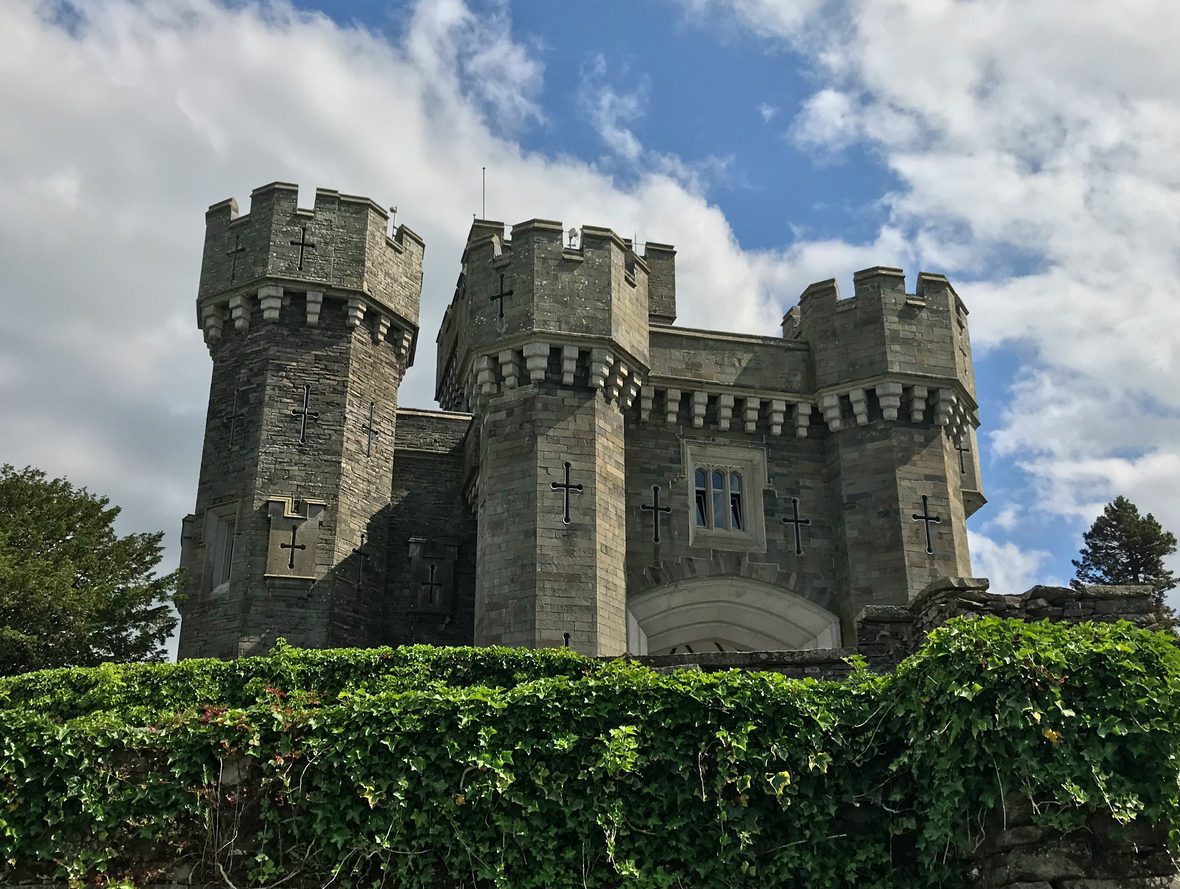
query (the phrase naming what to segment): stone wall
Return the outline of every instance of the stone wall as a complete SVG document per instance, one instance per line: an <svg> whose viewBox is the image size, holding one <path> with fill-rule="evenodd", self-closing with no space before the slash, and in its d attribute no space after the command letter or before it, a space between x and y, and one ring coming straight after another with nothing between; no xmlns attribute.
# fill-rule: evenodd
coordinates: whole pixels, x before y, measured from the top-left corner
<svg viewBox="0 0 1180 889"><path fill-rule="evenodd" d="M381 624L389 645L421 643L468 645L473 637L475 575L476 571L476 523L465 497L466 486L464 448L472 431L471 416L466 414L404 409L398 411L396 451L393 462L393 486L387 509L389 559L384 569L385 593ZM383 567L374 565L378 578Z"/></svg>
<svg viewBox="0 0 1180 889"><path fill-rule="evenodd" d="M980 846L971 854L972 889L1163 889L1180 886L1177 865L1167 850L1167 831L1161 827L1148 825L1121 826L1108 816L1092 816L1085 828L1064 835L1034 823L1031 805L1027 798L1010 794L1000 811L994 812Z"/></svg>
<svg viewBox="0 0 1180 889"><path fill-rule="evenodd" d="M767 670L798 678L837 678L850 672L847 659L855 654L865 658L872 670L889 671L920 645L929 632L954 617L996 617L1069 622L1126 620L1144 629L1154 629L1157 625L1150 587L1095 585L1078 588L1037 586L1018 596L988 593L989 580L981 578L948 577L931 582L909 605L866 606L856 620L856 645L841 648L798 651L710 652L636 656L634 660L656 669L686 668L713 671L730 669Z"/></svg>

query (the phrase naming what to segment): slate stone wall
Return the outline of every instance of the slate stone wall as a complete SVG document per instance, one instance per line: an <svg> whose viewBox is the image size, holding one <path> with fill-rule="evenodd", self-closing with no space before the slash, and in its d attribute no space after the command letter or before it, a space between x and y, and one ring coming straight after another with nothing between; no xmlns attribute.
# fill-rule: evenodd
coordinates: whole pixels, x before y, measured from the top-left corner
<svg viewBox="0 0 1180 889"><path fill-rule="evenodd" d="M626 649L624 552L624 429L621 414L590 390L544 384L507 390L490 401L481 417L479 468L479 568L476 579L475 643L557 647L566 644L587 654L622 654ZM583 486L570 494L569 523L565 522L565 494L552 486L566 484L565 463L569 463L569 484Z"/></svg>
<svg viewBox="0 0 1180 889"><path fill-rule="evenodd" d="M474 602L476 567L476 520L466 498L470 487L465 471L464 448L472 427L470 415L429 411L403 410L399 412L397 452L394 459L392 494L387 512L389 557L385 578L385 605L380 618L388 644L419 643L469 645L474 637ZM431 602L428 589L430 564L436 565L442 586L436 601ZM411 540L422 541L417 565Z"/></svg>
<svg viewBox="0 0 1180 889"><path fill-rule="evenodd" d="M676 581L709 577L743 577L777 586L808 599L838 615L841 610L836 579L839 535L832 532L841 522L840 512L828 495L829 488L823 440L774 437L761 432L751 435L737 428L722 432L714 427L693 428L689 423L643 422L631 414L627 426L627 589L632 597ZM744 495L747 518L753 509L764 512L764 545L746 549L728 549L690 540L695 508L694 469L687 456L686 445L706 458L717 449L735 448L760 453L766 461L767 479L746 475ZM652 487L660 486L661 504L672 511L661 515L660 543L654 541L654 514L640 507L653 504ZM797 554L794 528L781 520L793 516L791 498L800 500L800 516L812 522L801 529L802 555Z"/></svg>
<svg viewBox="0 0 1180 889"><path fill-rule="evenodd" d="M1035 824L1029 799L1017 795L1009 795L1000 810L993 813L983 835L983 843L971 854L972 889L1166 889L1180 885L1177 865L1167 850L1167 830L1157 825L1120 826L1108 816L1094 815L1083 829L1064 834Z"/></svg>

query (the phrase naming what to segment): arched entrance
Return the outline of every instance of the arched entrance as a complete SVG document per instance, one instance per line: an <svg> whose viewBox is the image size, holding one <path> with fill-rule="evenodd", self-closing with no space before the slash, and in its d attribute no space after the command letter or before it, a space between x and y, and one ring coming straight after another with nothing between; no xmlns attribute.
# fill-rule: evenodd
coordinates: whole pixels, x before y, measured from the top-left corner
<svg viewBox="0 0 1180 889"><path fill-rule="evenodd" d="M682 580L638 594L628 601L628 651L633 654L661 654L686 651L810 649L840 647L841 639L838 617L826 609L789 591L762 582L740 577L712 577Z"/></svg>

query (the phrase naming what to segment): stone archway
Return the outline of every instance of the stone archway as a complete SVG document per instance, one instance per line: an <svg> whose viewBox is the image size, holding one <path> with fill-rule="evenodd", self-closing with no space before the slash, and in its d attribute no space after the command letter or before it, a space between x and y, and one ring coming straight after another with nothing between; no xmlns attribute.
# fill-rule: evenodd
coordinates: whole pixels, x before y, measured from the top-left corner
<svg viewBox="0 0 1180 889"><path fill-rule="evenodd" d="M839 647L841 643L839 619L836 615L813 602L779 587L746 578L726 576L680 580L633 596L628 601L628 651L633 654L658 654L685 651L813 649Z"/></svg>

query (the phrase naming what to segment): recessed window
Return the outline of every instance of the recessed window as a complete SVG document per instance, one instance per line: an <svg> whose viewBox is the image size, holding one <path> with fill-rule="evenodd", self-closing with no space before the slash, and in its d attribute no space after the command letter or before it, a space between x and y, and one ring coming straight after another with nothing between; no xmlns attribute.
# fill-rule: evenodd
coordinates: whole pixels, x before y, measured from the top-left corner
<svg viewBox="0 0 1180 889"><path fill-rule="evenodd" d="M684 457L690 509L689 545L720 549L765 552L765 523L763 513L763 492L768 484L765 449L741 447L718 443L688 440L684 442Z"/></svg>
<svg viewBox="0 0 1180 889"><path fill-rule="evenodd" d="M214 591L224 588L229 581L231 576L236 534L237 504L210 510L207 517L206 536L206 562L209 580L209 588Z"/></svg>
<svg viewBox="0 0 1180 889"><path fill-rule="evenodd" d="M745 527L742 472L733 467L697 466L694 473L695 485L695 522L697 528L722 531L743 531Z"/></svg>

